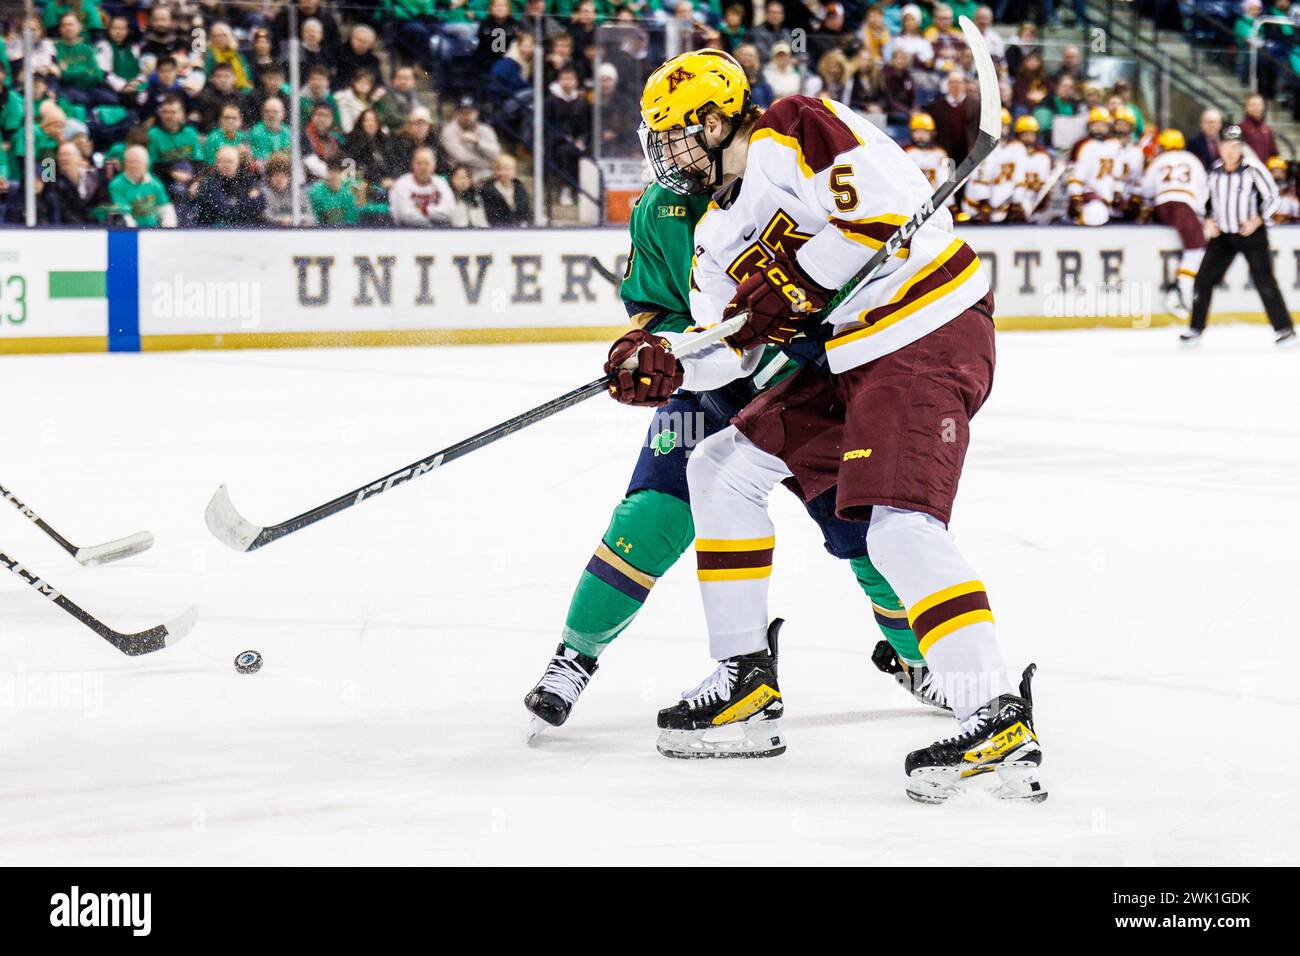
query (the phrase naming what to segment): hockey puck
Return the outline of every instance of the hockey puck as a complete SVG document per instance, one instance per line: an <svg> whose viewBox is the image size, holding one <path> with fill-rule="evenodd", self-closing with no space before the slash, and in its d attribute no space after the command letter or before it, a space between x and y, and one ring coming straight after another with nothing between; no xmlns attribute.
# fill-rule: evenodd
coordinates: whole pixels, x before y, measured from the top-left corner
<svg viewBox="0 0 1300 956"><path fill-rule="evenodd" d="M262 657L259 652L252 650L248 650L240 653L236 658L234 662L236 670L242 674L250 674L255 673L261 668L263 661Z"/></svg>

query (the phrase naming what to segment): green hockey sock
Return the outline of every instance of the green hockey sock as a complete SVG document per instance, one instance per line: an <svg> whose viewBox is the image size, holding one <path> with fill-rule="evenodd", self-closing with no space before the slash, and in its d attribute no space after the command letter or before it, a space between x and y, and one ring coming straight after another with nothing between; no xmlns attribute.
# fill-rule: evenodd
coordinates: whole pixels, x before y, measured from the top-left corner
<svg viewBox="0 0 1300 956"><path fill-rule="evenodd" d="M870 599L877 623L886 639L902 662L911 665L923 663L924 659L919 649L917 640L909 624L906 609L894 590L866 556L849 560L859 584Z"/></svg>
<svg viewBox="0 0 1300 956"><path fill-rule="evenodd" d="M687 549L695 536L689 504L664 492L644 489L625 497L615 509L605 535L582 574L570 604L563 634L563 644L583 654L596 657L630 624L643 605L655 583Z"/></svg>

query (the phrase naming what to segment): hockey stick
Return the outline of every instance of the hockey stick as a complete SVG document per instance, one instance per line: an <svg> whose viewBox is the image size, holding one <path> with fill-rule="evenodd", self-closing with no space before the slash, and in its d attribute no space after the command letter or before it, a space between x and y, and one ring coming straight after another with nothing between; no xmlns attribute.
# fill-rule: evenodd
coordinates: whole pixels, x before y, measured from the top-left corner
<svg viewBox="0 0 1300 956"><path fill-rule="evenodd" d="M142 532L104 544L87 547L79 547L71 543L8 490L0 485L0 496L14 505L21 513L35 524L84 567L91 567L108 563L140 553L152 547L154 540L152 533Z"/></svg>
<svg viewBox="0 0 1300 956"><path fill-rule="evenodd" d="M973 55L980 89L980 109L979 132L972 150L954 172L952 178L940 186L875 252L863 267L840 288L816 317L818 323L829 315L866 281L930 219L968 179L999 143L1001 138L1001 102L997 72L980 32L970 20L963 16L958 21Z"/></svg>
<svg viewBox="0 0 1300 956"><path fill-rule="evenodd" d="M435 453L410 465L279 524L259 527L238 513L224 485L220 486L206 507L205 521L212 534L232 549L243 552L251 551L349 508L405 482L428 473L448 463L606 391L610 382L610 376L602 377ZM677 343L672 349L673 354L683 356L710 346L740 329L746 317L741 314Z"/></svg>
<svg viewBox="0 0 1300 956"><path fill-rule="evenodd" d="M137 656L153 652L175 644L188 634L197 619L197 607L191 607L172 621L138 633L128 634L115 631L65 597L50 584L30 571L15 559L0 550L0 563L35 589L39 594L58 606L128 656Z"/></svg>

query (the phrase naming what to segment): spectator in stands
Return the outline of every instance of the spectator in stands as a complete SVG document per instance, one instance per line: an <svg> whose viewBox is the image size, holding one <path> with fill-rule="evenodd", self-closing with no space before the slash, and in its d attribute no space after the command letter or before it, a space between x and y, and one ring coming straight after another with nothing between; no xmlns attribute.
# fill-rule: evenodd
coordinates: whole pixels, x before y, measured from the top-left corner
<svg viewBox="0 0 1300 956"><path fill-rule="evenodd" d="M969 154L978 130L979 104L976 98L967 94L966 75L961 71L952 71L947 75L944 95L937 97L928 105L927 110L935 121L934 143L943 148L956 162Z"/></svg>
<svg viewBox="0 0 1300 956"><path fill-rule="evenodd" d="M189 112L191 99L189 91L181 82L176 62L172 56L168 55L159 58L156 63L154 73L150 75L147 81L145 100L143 107L146 113L156 113L167 98L179 98L184 114Z"/></svg>
<svg viewBox="0 0 1300 956"><path fill-rule="evenodd" d="M240 152L241 163L251 160L251 151L248 141L248 136L242 127L242 113L238 105L232 103L223 107L219 117L218 127L210 132L204 139L200 151L200 159L206 166L214 163L218 150L226 146L234 147Z"/></svg>
<svg viewBox="0 0 1300 956"><path fill-rule="evenodd" d="M109 182L109 194L112 202L116 208L123 210L130 216L135 226L142 228L158 227L173 228L177 225L176 211L165 186L150 173L151 158L149 150L141 145L132 145L125 150L122 171Z"/></svg>
<svg viewBox="0 0 1300 956"><path fill-rule="evenodd" d="M864 46L858 52L855 60L850 63L852 74L846 103L857 112L882 114L884 101L880 83L880 69L869 50Z"/></svg>
<svg viewBox="0 0 1300 956"><path fill-rule="evenodd" d="M302 143L303 165L312 176L323 178L326 174L328 161L342 155L342 142L334 121L334 116L328 104L322 102L315 105L302 131Z"/></svg>
<svg viewBox="0 0 1300 956"><path fill-rule="evenodd" d="M742 43L734 49L733 56L745 71L751 90L751 99L754 104L765 109L770 106L774 99L773 91L762 75L760 54L757 47L751 43Z"/></svg>
<svg viewBox="0 0 1300 956"><path fill-rule="evenodd" d="M450 223L455 228L486 228L489 224L487 220L481 192L476 185L470 169L464 165L457 165L450 171L449 182L455 202Z"/></svg>
<svg viewBox="0 0 1300 956"><path fill-rule="evenodd" d="M184 39L173 20L171 6L165 2L157 2L149 9L148 27L142 38L139 53L143 56L152 56L159 60L171 56L179 40Z"/></svg>
<svg viewBox="0 0 1300 956"><path fill-rule="evenodd" d="M311 185L307 191L315 219L320 226L356 225L359 220L359 208L353 184L346 176L347 171L342 155L337 155L326 161L326 176Z"/></svg>
<svg viewBox="0 0 1300 956"><path fill-rule="evenodd" d="M338 109L340 130L345 135L351 132L358 117L365 111L371 108L374 101L375 75L368 70L360 69L354 72L349 86L335 94L335 99Z"/></svg>
<svg viewBox="0 0 1300 956"><path fill-rule="evenodd" d="M561 70L567 67L577 69L573 56L573 37L567 33L554 35L546 44L546 52L544 56L544 83L547 87L556 80Z"/></svg>
<svg viewBox="0 0 1300 956"><path fill-rule="evenodd" d="M263 217L264 198L260 185L248 169L242 166L239 150L231 146L223 146L217 151L214 163L201 178L193 203L195 224L209 226L248 226L260 224Z"/></svg>
<svg viewBox="0 0 1300 956"><path fill-rule="evenodd" d="M351 29L347 43L341 46L332 58L332 65L334 69L334 82L336 87L350 87L354 75L361 70L371 74L376 87L382 85L383 70L381 62L374 50L377 37L373 28L365 24L357 24Z"/></svg>
<svg viewBox="0 0 1300 956"><path fill-rule="evenodd" d="M1025 55L1029 50L1037 48L1039 43L1037 27L1031 22L1026 21L1021 23L1013 40L1006 45L1005 63L1009 73L1013 76L1017 73Z"/></svg>
<svg viewBox="0 0 1300 956"><path fill-rule="evenodd" d="M479 76L487 76L498 59L504 55L520 28L520 22L513 17L510 0L490 0L487 10L487 15L480 20L478 28L478 38L475 56L475 67Z"/></svg>
<svg viewBox="0 0 1300 956"><path fill-rule="evenodd" d="M399 130L396 136L396 145L403 169L410 169L416 151L421 148L428 148L436 151L436 139L430 111L426 107L417 106L411 112L406 123Z"/></svg>
<svg viewBox="0 0 1300 956"><path fill-rule="evenodd" d="M966 48L964 37L960 30L955 26L953 9L948 3L937 3L934 8L934 19L932 25L923 32L923 36L930 44L934 53L933 69L946 72L960 67L961 54Z"/></svg>
<svg viewBox="0 0 1300 956"><path fill-rule="evenodd" d="M322 48L330 53L337 50L341 43L341 33L337 19L325 7L324 0L297 0L299 27L309 19L316 19L320 24L323 31ZM289 24L288 3L279 8L272 22L271 29L281 50L286 49L289 36ZM382 1L378 6L383 9Z"/></svg>
<svg viewBox="0 0 1300 956"><path fill-rule="evenodd" d="M82 24L75 13L66 13L58 21L59 40L55 44L55 68L59 77L59 93L70 102L85 106L102 105L115 105L119 102L116 94L106 85L106 76L98 63L94 49L82 36Z"/></svg>
<svg viewBox="0 0 1300 956"><path fill-rule="evenodd" d="M266 223L279 226L291 226L293 222L293 203L291 182L292 162L286 154L272 155L266 162L263 189L265 200L263 218ZM300 223L305 226L315 225L315 216L307 193L304 189L299 196Z"/></svg>
<svg viewBox="0 0 1300 956"><path fill-rule="evenodd" d="M266 101L272 98L280 99L287 109L290 91L286 82L286 75L283 67L277 63L269 65L260 72L258 78L259 88L249 95L246 105L252 114L260 117L262 108Z"/></svg>
<svg viewBox="0 0 1300 956"><path fill-rule="evenodd" d="M493 226L509 225L524 226L533 224L532 202L527 190L517 176L517 167L514 157L503 153L495 162L493 178L481 189L487 221Z"/></svg>
<svg viewBox="0 0 1300 956"><path fill-rule="evenodd" d="M805 53L810 64L819 64L826 53L835 50L843 51L854 38L848 30L843 5L839 2L829 2L823 7L820 19L815 22L812 33L807 37Z"/></svg>
<svg viewBox="0 0 1300 956"><path fill-rule="evenodd" d="M1288 174L1288 162L1280 156L1274 155L1266 161L1267 168L1271 173L1279 194L1279 203L1270 220L1271 224L1287 224L1300 222L1300 197Z"/></svg>
<svg viewBox="0 0 1300 956"><path fill-rule="evenodd" d="M261 119L249 130L249 145L251 156L255 164L263 167L274 154L289 154L292 138L291 130L285 122L285 108L282 100L272 97L264 103L261 110Z"/></svg>
<svg viewBox="0 0 1300 956"><path fill-rule="evenodd" d="M239 49L230 25L224 21L213 24L209 32L207 48L204 57L204 71L210 77L217 65L227 65L231 69L235 88L245 92L253 89L253 73L247 61Z"/></svg>
<svg viewBox="0 0 1300 956"><path fill-rule="evenodd" d="M1200 132L1187 142L1187 149L1197 157L1208 170L1219 158L1218 142L1220 133L1223 127L1223 116L1217 109L1210 108L1202 112L1199 123Z"/></svg>
<svg viewBox="0 0 1300 956"><path fill-rule="evenodd" d="M1049 133L1058 117L1077 115L1081 107L1081 102L1078 97L1076 83L1072 76L1066 74L1059 77L1054 90L1030 115L1034 116L1042 133Z"/></svg>
<svg viewBox="0 0 1300 956"><path fill-rule="evenodd" d="M837 48L826 51L818 61L816 75L809 78L805 88L808 95L820 96L848 104L852 96L852 69L847 58L841 50Z"/></svg>
<svg viewBox="0 0 1300 956"><path fill-rule="evenodd" d="M998 64L1006 58L1006 43L1001 35L994 26L995 17L992 8L983 4L976 9L974 21L984 40L991 57Z"/></svg>
<svg viewBox="0 0 1300 956"><path fill-rule="evenodd" d="M532 106L532 75L535 44L533 36L527 33L520 33L505 54L493 67L488 84L488 94L495 106L492 121L497 132L517 142L528 142L531 138Z"/></svg>
<svg viewBox="0 0 1300 956"><path fill-rule="evenodd" d="M309 18L301 23L299 51L300 69L311 70L317 68L325 68L332 78L332 72L329 67L330 52L326 45L324 29L321 21L315 18Z"/></svg>
<svg viewBox="0 0 1300 956"><path fill-rule="evenodd" d="M749 11L746 4L733 2L728 4L724 10L722 22L719 28L720 48L732 53L740 43L744 42L745 36L749 28Z"/></svg>
<svg viewBox="0 0 1300 956"><path fill-rule="evenodd" d="M1042 55L1037 49L1027 51L1016 75L1012 90L1012 113L1019 115L1036 110L1048 96L1050 89L1050 82L1047 76Z"/></svg>
<svg viewBox="0 0 1300 956"><path fill-rule="evenodd" d="M447 125L442 127L442 151L448 162L468 166L477 182L491 176L491 169L500 154L500 144L492 128L478 119L478 107L471 96L463 96L456 106L456 112ZM568 69L569 88L559 78L555 85L569 92L569 104L577 98L577 73ZM577 131L584 129L581 123L571 129L566 115L553 118L564 130ZM585 99L580 106L582 113L587 113Z"/></svg>
<svg viewBox="0 0 1300 956"><path fill-rule="evenodd" d="M262 76L267 69L280 66L280 61L276 58L274 43L270 29L266 27L258 27L252 31L250 41L250 51L247 58L249 66L254 75L254 87L259 88L262 84Z"/></svg>
<svg viewBox="0 0 1300 956"><path fill-rule="evenodd" d="M542 38L544 42L558 32L564 32L564 27L558 19L550 16L547 10L548 5L547 0L525 0L524 12L520 19L520 25L515 38L524 34L535 35L540 20Z"/></svg>
<svg viewBox="0 0 1300 956"><path fill-rule="evenodd" d="M1278 155L1278 148L1273 128L1265 121L1266 109L1266 100L1262 94L1255 93L1248 96L1245 102L1245 114L1239 124L1242 131L1244 142L1254 153L1259 162L1264 163L1271 157Z"/></svg>
<svg viewBox="0 0 1300 956"><path fill-rule="evenodd" d="M425 227L450 225L456 201L449 184L435 173L436 163L434 150L426 147L419 147L412 158L410 171L398 178L390 192L390 211L394 223L403 226Z"/></svg>
<svg viewBox="0 0 1300 956"><path fill-rule="evenodd" d="M380 0L379 8L385 21L392 24L391 40L396 49L405 58L419 63L427 67L433 65L433 41L440 36L440 26L434 0Z"/></svg>
<svg viewBox="0 0 1300 956"><path fill-rule="evenodd" d="M200 131L206 133L216 126L225 107L234 106L244 113L246 96L236 87L234 69L227 63L220 63L214 67L203 90L199 94L193 105Z"/></svg>
<svg viewBox="0 0 1300 956"><path fill-rule="evenodd" d="M420 105L429 108L418 88L415 67L406 65L396 67L393 71L391 84L384 89L374 105L383 125L391 131L399 130L407 121L413 109Z"/></svg>
<svg viewBox="0 0 1300 956"><path fill-rule="evenodd" d="M316 106L325 105L329 107L335 124L339 122L339 112L337 102L330 88L330 70L323 64L317 64L308 71L307 83L299 93L300 109L304 123L314 111Z"/></svg>
<svg viewBox="0 0 1300 956"><path fill-rule="evenodd" d="M880 68L886 62L884 50L893 37L886 23L882 7L879 3L869 6L860 34L864 49L869 55L876 68Z"/></svg>
<svg viewBox="0 0 1300 956"><path fill-rule="evenodd" d="M916 105L916 89L910 62L911 55L903 46L893 46L891 50L888 63L880 70L880 92L882 99L882 107L888 123L896 128L892 135L899 139Z"/></svg>
<svg viewBox="0 0 1300 956"><path fill-rule="evenodd" d="M580 158L587 152L591 121L591 108L582 90L576 69L567 66L548 88L546 107L547 129L547 153L565 177L558 187L560 205L573 205L575 201L573 189L578 180ZM473 170L479 182L491 176L491 163ZM444 148L448 144L444 130ZM448 154L456 158L448 148Z"/></svg>
<svg viewBox="0 0 1300 956"><path fill-rule="evenodd" d="M777 0L769 0L765 7L764 20L748 34L748 42L755 46L763 59L769 59L773 45L779 42L791 45L794 38L786 27L786 11L784 5Z"/></svg>
<svg viewBox="0 0 1300 956"><path fill-rule="evenodd" d="M801 70L794 59L791 46L783 41L778 41L771 46L769 63L763 68L763 77L771 89L776 100L786 96L799 94L802 90L803 79Z"/></svg>
<svg viewBox="0 0 1300 956"><path fill-rule="evenodd" d="M909 66L922 69L929 69L935 60L934 48L921 32L921 8L913 2L902 7L901 31L886 47L884 53L887 62L893 63L893 51L901 49L907 53Z"/></svg>
<svg viewBox="0 0 1300 956"><path fill-rule="evenodd" d="M178 96L168 96L161 104L157 113L157 121L148 134L149 152L153 174L167 186L174 203L184 200L189 186L195 176L201 145L199 134L195 128L185 123L184 105Z"/></svg>
<svg viewBox="0 0 1300 956"><path fill-rule="evenodd" d="M637 131L640 123L639 99L640 85L630 87L620 82L618 71L611 63L602 63L597 76L604 113L601 131L603 156L616 157L627 157L640 156L642 152Z"/></svg>
<svg viewBox="0 0 1300 956"><path fill-rule="evenodd" d="M107 187L99 171L86 161L76 144L69 141L59 145L56 155L56 176L44 196L52 213L51 220L56 223L85 225L100 221L96 211L108 201Z"/></svg>
<svg viewBox="0 0 1300 956"><path fill-rule="evenodd" d="M97 63L104 73L107 86L120 96L130 99L145 85L146 78L142 76L137 48L130 40L131 24L127 17L115 14L109 22L106 36L95 45Z"/></svg>
<svg viewBox="0 0 1300 956"><path fill-rule="evenodd" d="M371 109L362 113L344 144L344 155L355 164L357 178L371 187L386 191L404 171L401 153L393 138L384 129L375 110Z"/></svg>

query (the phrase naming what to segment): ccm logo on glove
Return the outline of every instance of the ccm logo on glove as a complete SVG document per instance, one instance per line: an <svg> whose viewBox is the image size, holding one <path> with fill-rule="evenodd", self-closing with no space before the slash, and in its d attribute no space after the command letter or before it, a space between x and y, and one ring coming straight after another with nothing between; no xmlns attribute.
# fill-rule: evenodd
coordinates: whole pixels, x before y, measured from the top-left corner
<svg viewBox="0 0 1300 956"><path fill-rule="evenodd" d="M771 343L784 344L801 331L800 320L824 307L834 294L833 290L825 289L805 275L792 257L778 253L767 266L750 274L737 286L732 300L724 311L724 319L746 311L749 317L742 329L728 338L727 342L735 348L746 349Z"/></svg>

